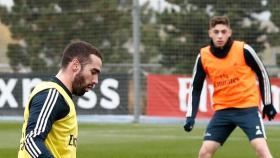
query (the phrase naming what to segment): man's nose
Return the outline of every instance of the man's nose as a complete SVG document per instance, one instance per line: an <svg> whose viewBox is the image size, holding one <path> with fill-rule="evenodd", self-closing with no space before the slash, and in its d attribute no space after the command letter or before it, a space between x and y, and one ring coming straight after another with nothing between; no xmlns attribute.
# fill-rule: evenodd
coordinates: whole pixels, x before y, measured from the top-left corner
<svg viewBox="0 0 280 158"><path fill-rule="evenodd" d="M98 85L98 76L94 76L92 82L92 83L96 85L97 83Z"/></svg>

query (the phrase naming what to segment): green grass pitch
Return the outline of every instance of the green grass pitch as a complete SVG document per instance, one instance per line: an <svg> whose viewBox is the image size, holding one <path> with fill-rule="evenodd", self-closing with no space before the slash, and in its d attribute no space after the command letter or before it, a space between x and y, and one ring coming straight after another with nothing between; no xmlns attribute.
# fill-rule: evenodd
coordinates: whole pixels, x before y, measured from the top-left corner
<svg viewBox="0 0 280 158"><path fill-rule="evenodd" d="M79 133L77 153L77 158L196 158L202 141L202 135L206 125L196 125L195 129L190 133L184 132L181 125L177 124L170 125L162 124L112 124L80 123L79 128ZM221 149L216 152L215 158L254 158L256 156L247 139L240 129L236 129ZM19 141L21 127L21 123L0 122L0 158L13 158L17 157L17 152ZM280 126L278 125L271 126L267 124L266 129L269 146L274 157L276 158L280 157L280 152L279 148L280 142Z"/></svg>

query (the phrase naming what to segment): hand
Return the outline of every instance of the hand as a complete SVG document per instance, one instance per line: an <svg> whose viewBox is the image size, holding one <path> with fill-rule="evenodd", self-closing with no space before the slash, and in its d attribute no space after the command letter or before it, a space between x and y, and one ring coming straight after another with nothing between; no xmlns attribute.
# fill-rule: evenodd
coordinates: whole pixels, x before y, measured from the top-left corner
<svg viewBox="0 0 280 158"><path fill-rule="evenodd" d="M186 122L184 126L184 130L187 132L190 132L192 130L195 123L195 119L192 117L187 117L186 120Z"/></svg>
<svg viewBox="0 0 280 158"><path fill-rule="evenodd" d="M262 114L263 120L265 117L266 116L267 116L269 121L271 121L273 118L274 120L274 118L277 113L273 105L271 104L267 105L265 105L263 109Z"/></svg>

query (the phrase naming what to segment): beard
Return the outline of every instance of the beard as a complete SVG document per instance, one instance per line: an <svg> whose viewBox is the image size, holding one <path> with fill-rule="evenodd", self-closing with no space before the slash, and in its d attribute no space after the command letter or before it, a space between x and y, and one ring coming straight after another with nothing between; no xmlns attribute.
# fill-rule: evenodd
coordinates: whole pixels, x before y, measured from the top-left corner
<svg viewBox="0 0 280 158"><path fill-rule="evenodd" d="M73 83L72 81L73 90L73 94L77 96L83 96L85 94L86 90L86 82L84 77L80 71L75 77Z"/></svg>

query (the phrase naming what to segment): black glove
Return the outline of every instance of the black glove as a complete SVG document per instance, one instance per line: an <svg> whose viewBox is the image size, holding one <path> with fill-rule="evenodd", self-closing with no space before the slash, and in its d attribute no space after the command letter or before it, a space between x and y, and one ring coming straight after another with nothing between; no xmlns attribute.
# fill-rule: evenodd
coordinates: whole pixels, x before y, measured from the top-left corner
<svg viewBox="0 0 280 158"><path fill-rule="evenodd" d="M186 120L186 122L184 126L184 130L187 132L190 132L192 130L195 123L195 119L192 117L187 117Z"/></svg>
<svg viewBox="0 0 280 158"><path fill-rule="evenodd" d="M265 105L263 109L262 114L263 120L265 117L266 116L267 116L269 121L271 121L273 118L274 120L274 118L277 113L273 105L271 104L267 105Z"/></svg>

